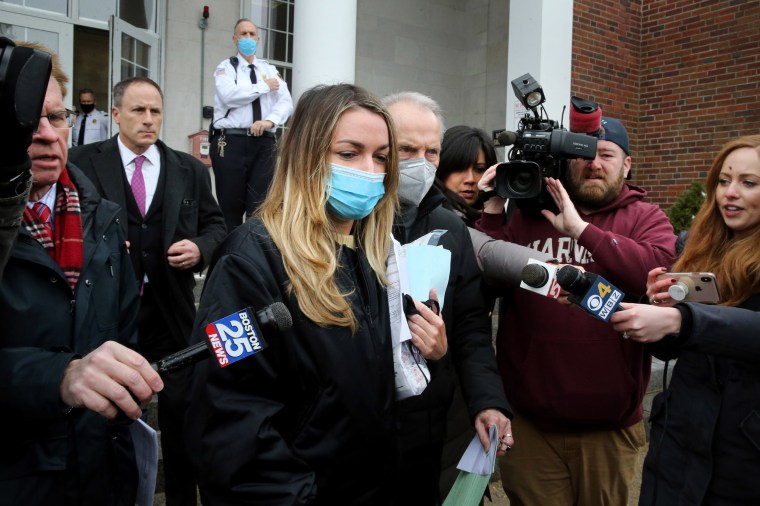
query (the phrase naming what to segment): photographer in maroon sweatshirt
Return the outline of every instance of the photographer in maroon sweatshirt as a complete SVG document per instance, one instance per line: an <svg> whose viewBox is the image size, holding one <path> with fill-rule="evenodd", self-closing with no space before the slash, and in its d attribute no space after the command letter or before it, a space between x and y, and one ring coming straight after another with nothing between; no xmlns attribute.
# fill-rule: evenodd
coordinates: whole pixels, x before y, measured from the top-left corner
<svg viewBox="0 0 760 506"><path fill-rule="evenodd" d="M595 505L627 504L633 478L641 462L646 441L642 405L650 374L650 358L643 345L623 338L610 325L594 319L579 309L526 290L505 288L503 309L497 335L497 357L506 392L515 411L513 429L520 441L500 463L503 485L512 505ZM675 256L675 235L666 215L655 205L642 202L647 191L625 182L630 173L631 161L627 131L619 120L603 117L598 107L585 108L574 96L570 126L572 131L598 136L596 159L571 159L560 179L546 179L547 189L558 209L531 210L529 206L519 206L509 221L505 222L503 197L493 196L487 203L477 228L498 239L503 239L547 253L561 264L572 264L603 276L627 294L627 300L637 300L646 290L647 273L654 267L671 264ZM496 170L491 166L479 183L481 190L492 184Z"/></svg>

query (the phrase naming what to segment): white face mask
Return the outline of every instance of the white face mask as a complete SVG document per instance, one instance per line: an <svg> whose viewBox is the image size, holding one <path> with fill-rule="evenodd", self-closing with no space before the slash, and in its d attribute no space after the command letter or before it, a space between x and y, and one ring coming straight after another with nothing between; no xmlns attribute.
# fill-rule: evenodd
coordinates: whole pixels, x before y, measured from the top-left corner
<svg viewBox="0 0 760 506"><path fill-rule="evenodd" d="M430 162L423 158L403 160L399 162L400 175L398 193L399 199L402 204L418 206L433 184L435 179L436 167Z"/></svg>

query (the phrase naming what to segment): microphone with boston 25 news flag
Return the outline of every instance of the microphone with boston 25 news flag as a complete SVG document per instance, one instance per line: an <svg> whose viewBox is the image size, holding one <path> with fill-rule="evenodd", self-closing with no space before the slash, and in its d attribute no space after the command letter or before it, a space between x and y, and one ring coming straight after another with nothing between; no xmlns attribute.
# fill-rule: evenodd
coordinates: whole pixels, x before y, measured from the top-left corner
<svg viewBox="0 0 760 506"><path fill-rule="evenodd" d="M607 323L613 312L620 310L619 305L625 294L608 281L599 275L589 272L584 272L570 265L566 265L557 270L557 281L562 288L570 293L568 300L579 307L592 316Z"/></svg>
<svg viewBox="0 0 760 506"><path fill-rule="evenodd" d="M283 302L276 302L257 312L251 307L243 308L229 315L208 324L205 329L206 340L163 358L151 366L157 371L163 374L178 370L213 356L220 367L225 367L259 352L268 347L261 328L282 331L292 328L292 316Z"/></svg>

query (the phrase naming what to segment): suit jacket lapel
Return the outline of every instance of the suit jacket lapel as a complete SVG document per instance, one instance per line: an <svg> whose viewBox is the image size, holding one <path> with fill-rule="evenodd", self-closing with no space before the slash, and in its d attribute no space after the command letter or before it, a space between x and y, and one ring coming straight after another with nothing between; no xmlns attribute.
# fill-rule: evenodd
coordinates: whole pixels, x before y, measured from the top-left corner
<svg viewBox="0 0 760 506"><path fill-rule="evenodd" d="M165 170L166 177L164 187L163 209L164 231L164 242L165 248L169 247L173 240L177 226L182 204L182 200L188 179L191 175L189 172L188 167L183 164L181 159L171 150L167 148L160 140L157 144L161 152L162 170Z"/></svg>
<svg viewBox="0 0 760 506"><path fill-rule="evenodd" d="M124 170L116 139L117 138L113 137L102 144L101 152L96 154L92 158L92 162L95 174L99 184L103 191L102 197L117 203L121 208L119 216L124 233L127 234L128 223L127 202L126 191L124 180Z"/></svg>

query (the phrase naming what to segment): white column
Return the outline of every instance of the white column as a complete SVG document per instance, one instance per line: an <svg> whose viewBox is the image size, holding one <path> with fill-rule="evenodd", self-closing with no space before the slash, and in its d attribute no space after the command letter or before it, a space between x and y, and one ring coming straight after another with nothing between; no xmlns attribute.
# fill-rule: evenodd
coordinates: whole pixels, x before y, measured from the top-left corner
<svg viewBox="0 0 760 506"><path fill-rule="evenodd" d="M544 106L550 119L561 121L563 107L569 107L570 101L573 10L573 0L510 0L508 59L508 83L528 72L542 86L546 99ZM507 129L513 130L517 128L516 115L520 115L520 107L510 84L507 90L507 100L506 121ZM565 128L569 123L568 113L566 109L564 120Z"/></svg>
<svg viewBox="0 0 760 506"><path fill-rule="evenodd" d="M295 2L293 64L293 86L292 95L295 102L304 91L318 84L354 83L355 77L355 65L357 0L307 0Z"/></svg>

